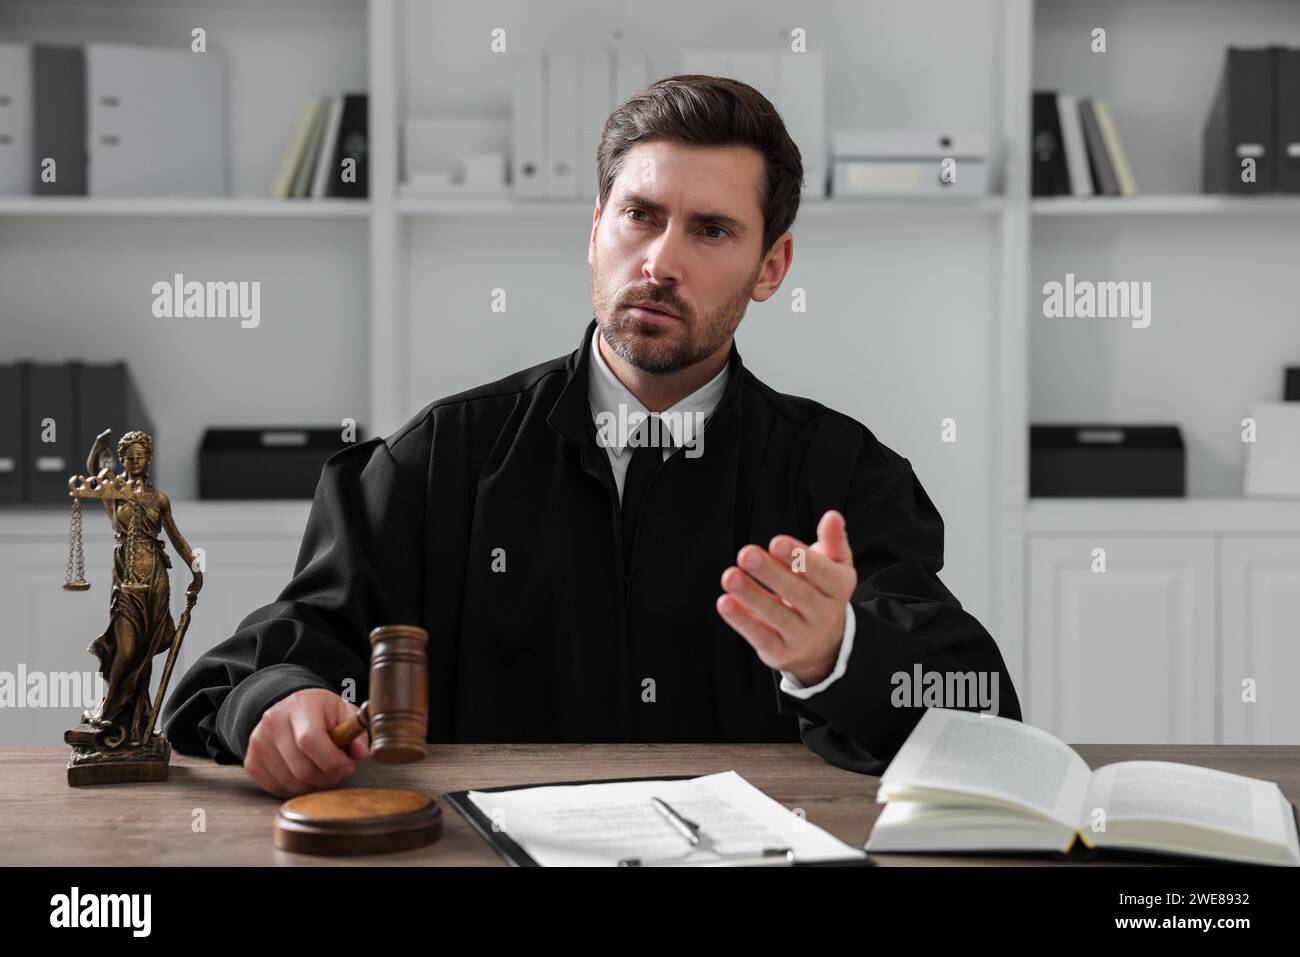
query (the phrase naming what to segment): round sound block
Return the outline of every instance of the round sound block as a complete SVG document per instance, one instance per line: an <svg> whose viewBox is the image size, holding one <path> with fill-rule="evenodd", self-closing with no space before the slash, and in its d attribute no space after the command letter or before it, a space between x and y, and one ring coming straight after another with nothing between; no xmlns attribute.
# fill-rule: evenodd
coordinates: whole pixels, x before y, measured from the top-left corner
<svg viewBox="0 0 1300 957"><path fill-rule="evenodd" d="M442 835L442 811L432 797L410 790L366 788L344 788L304 794L286 801L278 811L274 824L274 845L278 848L299 853L326 855L379 854L413 849L434 843Z"/></svg>

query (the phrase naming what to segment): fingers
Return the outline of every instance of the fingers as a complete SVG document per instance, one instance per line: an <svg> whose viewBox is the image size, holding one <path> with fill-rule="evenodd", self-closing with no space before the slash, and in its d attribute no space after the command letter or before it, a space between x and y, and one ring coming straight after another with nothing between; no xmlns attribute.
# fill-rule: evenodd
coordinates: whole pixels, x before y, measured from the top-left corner
<svg viewBox="0 0 1300 957"><path fill-rule="evenodd" d="M251 778L263 789L277 797L286 798L301 793L304 789L293 778L273 744L264 736L259 738L256 728L250 740L244 763L244 768Z"/></svg>
<svg viewBox="0 0 1300 957"><path fill-rule="evenodd" d="M336 746L328 734L327 721L321 720L321 716L300 709L291 716L293 753L304 757L312 765L305 768L309 773L320 772L326 780L335 779L328 786L332 786L340 778L355 771L355 767L343 750Z"/></svg>
<svg viewBox="0 0 1300 957"><path fill-rule="evenodd" d="M348 743L347 753L355 760L363 760L369 757L370 751L369 750L368 735L364 732L360 735Z"/></svg>
<svg viewBox="0 0 1300 957"><path fill-rule="evenodd" d="M327 730L342 723L347 721L359 712L360 708L336 696L333 701L335 709L328 723ZM369 756L369 734L363 730L359 735L349 742L345 749L348 756L355 760L363 760Z"/></svg>
<svg viewBox="0 0 1300 957"><path fill-rule="evenodd" d="M847 533L846 521L841 513L835 510L829 510L822 515L817 528L818 539L815 548L835 563L852 564L853 560L852 550Z"/></svg>
<svg viewBox="0 0 1300 957"><path fill-rule="evenodd" d="M792 569L792 573L813 586L817 591L839 600L847 593L851 593L857 582L857 572L852 560L852 553L848 550L846 560L840 561L827 554L822 538L811 548L793 536L780 534L773 537L769 545L769 551L778 563ZM833 542L829 547L837 554L840 546Z"/></svg>
<svg viewBox="0 0 1300 957"><path fill-rule="evenodd" d="M818 521L818 541L811 547L791 535L774 535L767 550L749 543L737 553L738 566L727 567L720 580L725 592L717 601L716 608L725 621L749 643L768 667L794 671L803 668L803 675L828 673L843 639L845 620L844 603L850 599L857 585L857 573L843 515L831 509Z"/></svg>
<svg viewBox="0 0 1300 957"><path fill-rule="evenodd" d="M334 787L356 769L351 757L364 757L365 747L345 753L329 738L330 718L337 710L356 711L333 693L319 689L305 689L289 696L266 711L251 735L244 765L247 772L265 790L282 798L314 789Z"/></svg>
<svg viewBox="0 0 1300 957"><path fill-rule="evenodd" d="M733 566L725 570L721 578L721 585L731 597L738 601L746 612L772 629L782 639L791 637L804 622L800 609L787 602L741 570ZM806 609L809 603L805 595L801 605ZM806 590L808 585L801 583Z"/></svg>
<svg viewBox="0 0 1300 957"><path fill-rule="evenodd" d="M818 590L812 582L803 574L792 571L790 564L779 560L769 551L752 544L743 547L737 555L740 570L768 590L791 604L797 609L814 601ZM730 568L724 574L723 586L727 586L726 575Z"/></svg>
<svg viewBox="0 0 1300 957"><path fill-rule="evenodd" d="M770 627L754 617L736 597L724 593L717 599L716 607L721 617L753 647L761 660L770 667L778 667L774 663L783 659L784 643L780 635Z"/></svg>
<svg viewBox="0 0 1300 957"><path fill-rule="evenodd" d="M275 748L288 771L298 791L333 787L343 776L328 773L315 764L302 750L295 732L290 728L277 734L273 741Z"/></svg>

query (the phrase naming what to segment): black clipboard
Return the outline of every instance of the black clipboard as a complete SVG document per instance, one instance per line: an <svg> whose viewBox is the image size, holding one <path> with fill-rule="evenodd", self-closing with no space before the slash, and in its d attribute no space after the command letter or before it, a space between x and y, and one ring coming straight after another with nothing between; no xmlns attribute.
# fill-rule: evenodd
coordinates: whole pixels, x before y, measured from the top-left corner
<svg viewBox="0 0 1300 957"><path fill-rule="evenodd" d="M469 789L443 793L442 798L462 815L474 829L511 867L538 867L542 866L504 831L494 831L491 822L469 798ZM534 787L579 785L644 781L671 781L692 779L701 775L657 775L653 776L549 782L471 789L483 793L520 790ZM789 867L849 867L876 866L877 862L864 854L862 857L842 858L817 861L794 861Z"/></svg>

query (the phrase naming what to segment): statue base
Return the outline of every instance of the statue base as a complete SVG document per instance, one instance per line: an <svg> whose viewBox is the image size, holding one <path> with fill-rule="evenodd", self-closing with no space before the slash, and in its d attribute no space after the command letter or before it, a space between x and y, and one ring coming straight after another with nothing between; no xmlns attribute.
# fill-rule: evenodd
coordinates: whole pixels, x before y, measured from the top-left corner
<svg viewBox="0 0 1300 957"><path fill-rule="evenodd" d="M65 742L73 746L67 767L68 784L73 787L106 784L142 782L161 782L167 779L171 750L165 735L155 733L142 745L124 745L114 749L99 749L96 738L102 731L85 723L65 732Z"/></svg>

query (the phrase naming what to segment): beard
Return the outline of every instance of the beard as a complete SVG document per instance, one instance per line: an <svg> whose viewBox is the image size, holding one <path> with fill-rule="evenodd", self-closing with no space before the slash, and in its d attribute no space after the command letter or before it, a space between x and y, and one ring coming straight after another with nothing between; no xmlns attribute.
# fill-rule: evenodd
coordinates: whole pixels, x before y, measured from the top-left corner
<svg viewBox="0 0 1300 957"><path fill-rule="evenodd" d="M761 268L761 261L747 281L726 296L715 309L704 315L698 315L677 298L671 287L650 285L633 287L622 294L606 292L603 287L597 258L592 259L592 296L593 312L602 336L612 351L632 366L648 373L667 374L689 367L716 353L732 335L742 319ZM664 306L680 316L682 320L669 326L648 323L634 317L626 308L639 303Z"/></svg>

